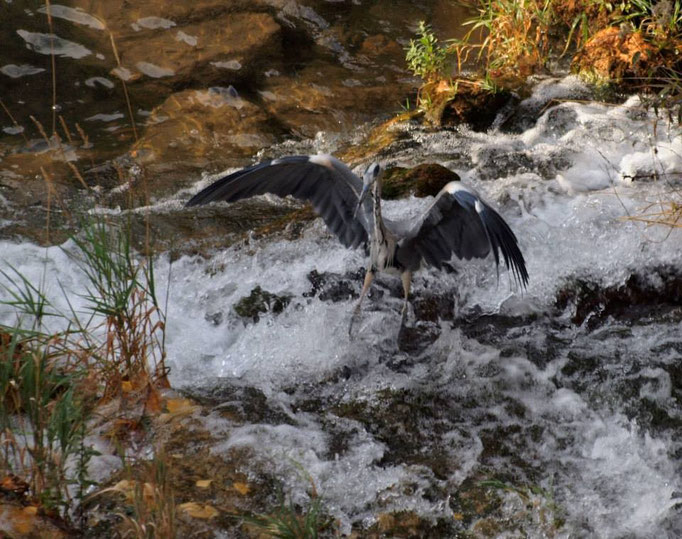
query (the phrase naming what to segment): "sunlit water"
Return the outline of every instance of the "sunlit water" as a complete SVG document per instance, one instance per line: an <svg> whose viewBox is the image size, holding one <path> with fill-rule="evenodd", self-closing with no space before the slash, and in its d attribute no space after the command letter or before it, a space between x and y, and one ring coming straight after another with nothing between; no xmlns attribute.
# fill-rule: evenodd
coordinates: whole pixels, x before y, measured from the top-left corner
<svg viewBox="0 0 682 539"><path fill-rule="evenodd" d="M264 392L270 406L283 412L290 421L234 426L212 414L205 420L221 443L212 449L218 453L236 446L248 446L281 477L300 501L308 487L297 466L310 473L327 507L348 531L352 522L370 524L375 513L406 508L434 518L453 518L448 496L428 494L436 484L442 493L454 493L465 477L502 475L517 485L538 485L554 499L565 522L560 535L607 537L673 537L682 533L680 456L680 366L682 347L678 318L628 323L612 319L595 330L569 323L571 312L556 314L556 295L578 277L604 287L622 284L632 273L651 274L659 266L679 267L682 258L679 232L621 219L666 196L682 168L682 140L678 131L642 111L634 98L619 106L567 102L546 110L535 127L517 135L471 133L465 129L443 132L412 131L410 148L391 150L385 164L409 165L435 160L451 168L500 210L518 236L531 276L527 292L511 289L506 272L498 278L490 260L457 264L456 274L425 270L415 280L415 294L432 293L456 298L456 322L440 321L436 340L414 355L397 348L400 299L387 293L369 299L352 339L347 336L353 300L330 302L311 296L310 271L347 275L364 267L364 253L345 250L317 220L297 241L255 240L216 253L209 259L184 257L169 266L165 256L157 264L158 289L169 288L167 342L172 384L177 387L253 386ZM393 460L390 440L379 440L366 423L324 412L299 410L308 397L338 404L360 402L381 408L380 391L388 389L439 396L434 419L423 424L425 452L439 449L449 471L445 478L425 466ZM40 279L63 307L62 287L78 308L83 279L62 249L2 243L3 259L36 283ZM293 299L281 315L267 314L257 323L243 323L231 307L257 286ZM524 322L493 337L464 331L458 322L476 313L511 316ZM388 215L417 215L429 201L412 199L385 204ZM343 450L333 451L329 424L348 438ZM537 91L560 93L579 84L570 79ZM652 407L668 415L669 422L655 422L643 411ZM629 179L650 172L662 174L658 181ZM507 449L490 455L491 436ZM540 537L543 526L528 524L526 532ZM186 193L163 204L179 207ZM592 368L574 366L587 358ZM317 149L327 150L322 136ZM14 319L5 311L2 322Z"/></svg>

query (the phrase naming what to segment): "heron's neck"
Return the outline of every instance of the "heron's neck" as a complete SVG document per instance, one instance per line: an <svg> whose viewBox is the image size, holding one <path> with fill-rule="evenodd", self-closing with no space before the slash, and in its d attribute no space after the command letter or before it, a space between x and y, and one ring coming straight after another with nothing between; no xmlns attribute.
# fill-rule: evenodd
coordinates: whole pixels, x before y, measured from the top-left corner
<svg viewBox="0 0 682 539"><path fill-rule="evenodd" d="M382 186L380 178L374 183L373 190L373 206L374 220L375 234L378 236L385 236L385 230L383 222L381 215L381 194Z"/></svg>

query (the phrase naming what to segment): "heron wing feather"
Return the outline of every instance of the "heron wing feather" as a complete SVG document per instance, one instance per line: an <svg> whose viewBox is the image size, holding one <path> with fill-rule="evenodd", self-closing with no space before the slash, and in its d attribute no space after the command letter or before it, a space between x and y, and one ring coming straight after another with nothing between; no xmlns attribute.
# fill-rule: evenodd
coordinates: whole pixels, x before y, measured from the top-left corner
<svg viewBox="0 0 682 539"><path fill-rule="evenodd" d="M371 205L363 204L363 211L355 215L355 210L362 187L362 181L345 165L331 156L290 156L255 165L224 176L195 195L188 201L187 206L200 205L215 201L225 201L232 202L258 195L269 193L284 197L290 195L301 200L311 201L314 209L323 219L329 228L345 246L354 247L367 243L369 231L368 217L371 213Z"/></svg>
<svg viewBox="0 0 682 539"><path fill-rule="evenodd" d="M454 255L461 259L485 258L492 250L496 265L500 265L500 252L506 266L520 285L527 286L528 276L524 259L514 234L502 217L474 192L467 189L458 182L452 182L444 187L432 204L400 245L397 255L398 260L408 267L414 264L415 255L429 265L440 268Z"/></svg>

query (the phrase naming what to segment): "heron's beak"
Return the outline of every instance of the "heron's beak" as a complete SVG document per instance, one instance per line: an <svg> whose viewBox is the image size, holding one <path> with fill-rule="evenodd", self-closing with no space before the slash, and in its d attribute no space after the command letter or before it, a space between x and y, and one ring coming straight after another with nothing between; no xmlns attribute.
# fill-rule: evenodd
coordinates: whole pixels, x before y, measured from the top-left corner
<svg viewBox="0 0 682 539"><path fill-rule="evenodd" d="M355 218L366 197L369 192L369 185L365 184L363 187L359 200L353 215L353 218Z"/></svg>

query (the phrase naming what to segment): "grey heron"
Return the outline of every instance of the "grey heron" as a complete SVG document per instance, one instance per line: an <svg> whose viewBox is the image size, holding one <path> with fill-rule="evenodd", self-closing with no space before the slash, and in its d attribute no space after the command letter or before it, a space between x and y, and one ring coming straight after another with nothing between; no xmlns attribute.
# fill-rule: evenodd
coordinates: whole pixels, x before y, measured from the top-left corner
<svg viewBox="0 0 682 539"><path fill-rule="evenodd" d="M439 269L455 255L461 259L484 258L492 251L496 266L500 264L500 252L515 281L524 288L528 282L528 273L516 237L504 219L473 190L456 181L447 183L420 218L396 222L383 218L381 213L382 167L376 162L366 168L362 180L343 163L331 155L288 156L254 165L222 177L195 195L186 203L189 207L216 201L234 201L268 193L284 197L289 195L310 202L329 228L346 247L366 246L370 253L362 291L351 318L350 332L363 300L377 272L388 272L400 275L404 292L402 324L406 316L413 272L425 264Z"/></svg>

